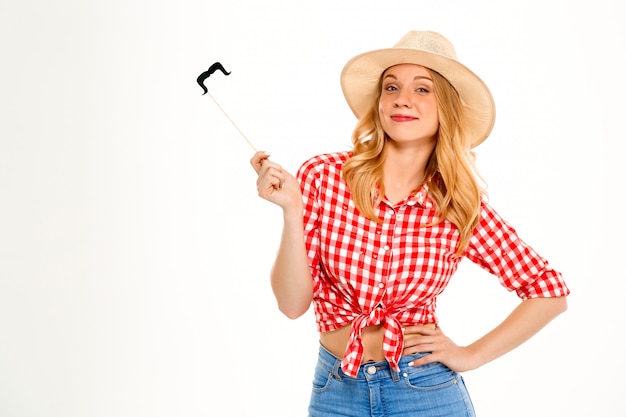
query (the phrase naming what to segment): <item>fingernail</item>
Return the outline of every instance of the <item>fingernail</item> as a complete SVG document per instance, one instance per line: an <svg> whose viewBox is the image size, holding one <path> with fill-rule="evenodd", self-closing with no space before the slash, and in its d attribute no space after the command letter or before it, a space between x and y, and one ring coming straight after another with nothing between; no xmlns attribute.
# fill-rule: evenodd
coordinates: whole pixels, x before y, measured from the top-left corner
<svg viewBox="0 0 626 417"><path fill-rule="evenodd" d="M408 366L413 366L414 364L414 362L412 361L408 363Z"/></svg>

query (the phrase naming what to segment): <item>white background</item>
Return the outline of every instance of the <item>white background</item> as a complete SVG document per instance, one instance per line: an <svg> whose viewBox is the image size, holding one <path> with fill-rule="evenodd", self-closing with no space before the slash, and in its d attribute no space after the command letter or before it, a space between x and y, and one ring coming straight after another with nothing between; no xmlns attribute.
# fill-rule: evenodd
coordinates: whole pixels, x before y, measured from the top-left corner
<svg viewBox="0 0 626 417"><path fill-rule="evenodd" d="M462 61L480 75L491 88L497 104L497 123L489 140L477 148L479 169L489 185L490 201L532 246L564 274L572 291L569 310L521 348L465 376L479 416L623 416L624 331L624 163L623 159L626 33L618 1L364 1L257 1L41 0L0 0L0 417L305 416L318 342L312 312L293 322L278 313L267 279L282 227L279 209L256 196L255 175L247 162L254 152L196 82L197 76L218 60L233 74L215 73L207 82L212 94L256 147L293 172L312 154L348 149L354 121L339 87L339 73L348 59L367 50L391 46L411 29L436 30L452 40ZM439 304L443 330L459 344L470 343L503 319L519 301L500 287L495 279L468 262L463 264Z"/></svg>

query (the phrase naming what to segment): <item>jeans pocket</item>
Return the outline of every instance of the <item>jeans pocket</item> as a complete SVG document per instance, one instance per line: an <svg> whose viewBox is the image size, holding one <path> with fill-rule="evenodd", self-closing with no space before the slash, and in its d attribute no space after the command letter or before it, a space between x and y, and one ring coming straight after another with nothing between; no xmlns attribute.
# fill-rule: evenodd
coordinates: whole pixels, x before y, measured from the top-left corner
<svg viewBox="0 0 626 417"><path fill-rule="evenodd" d="M430 391L442 389L456 385L458 381L459 375L444 365L439 363L430 363L425 365L411 369L404 374L405 382L411 389L423 391Z"/></svg>
<svg viewBox="0 0 626 417"><path fill-rule="evenodd" d="M313 378L312 385L313 392L322 392L326 390L329 386L333 378L333 374L327 370L319 366L316 366Z"/></svg>

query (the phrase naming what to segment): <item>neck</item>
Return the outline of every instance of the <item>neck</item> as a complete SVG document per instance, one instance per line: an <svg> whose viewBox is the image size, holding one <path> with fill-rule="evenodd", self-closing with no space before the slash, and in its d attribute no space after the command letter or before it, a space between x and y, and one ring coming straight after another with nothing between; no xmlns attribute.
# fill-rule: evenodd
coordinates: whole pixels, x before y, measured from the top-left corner
<svg viewBox="0 0 626 417"><path fill-rule="evenodd" d="M383 175L386 188L392 186L406 186L413 185L416 189L424 180L427 164L433 151L434 147L423 147L401 148L394 146L389 146L387 150L383 167Z"/></svg>

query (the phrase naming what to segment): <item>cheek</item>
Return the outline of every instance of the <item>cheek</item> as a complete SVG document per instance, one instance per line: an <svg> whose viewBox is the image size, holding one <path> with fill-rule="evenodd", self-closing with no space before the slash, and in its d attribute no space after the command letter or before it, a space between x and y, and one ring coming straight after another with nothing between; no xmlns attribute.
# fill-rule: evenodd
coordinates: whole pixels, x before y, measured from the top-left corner
<svg viewBox="0 0 626 417"><path fill-rule="evenodd" d="M425 116L432 120L434 120L438 122L439 117L438 114L438 108L435 101L435 103L429 102L425 102L427 103L422 103L419 105L419 109L423 116Z"/></svg>
<svg viewBox="0 0 626 417"><path fill-rule="evenodd" d="M379 114L384 114L393 107L393 99L385 95L384 95L379 98L378 103L378 108Z"/></svg>

